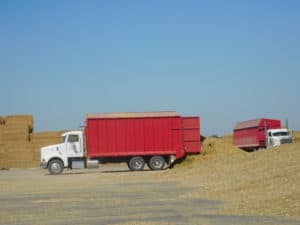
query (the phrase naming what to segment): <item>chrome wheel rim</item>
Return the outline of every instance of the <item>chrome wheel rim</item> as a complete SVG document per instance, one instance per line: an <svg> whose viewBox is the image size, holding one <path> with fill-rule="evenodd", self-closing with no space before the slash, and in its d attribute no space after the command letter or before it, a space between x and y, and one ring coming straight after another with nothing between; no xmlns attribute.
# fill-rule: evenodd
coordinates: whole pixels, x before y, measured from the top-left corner
<svg viewBox="0 0 300 225"><path fill-rule="evenodd" d="M56 163L52 163L51 167L51 171L53 171L53 173L59 173L61 169L61 168L60 164L55 162Z"/></svg>

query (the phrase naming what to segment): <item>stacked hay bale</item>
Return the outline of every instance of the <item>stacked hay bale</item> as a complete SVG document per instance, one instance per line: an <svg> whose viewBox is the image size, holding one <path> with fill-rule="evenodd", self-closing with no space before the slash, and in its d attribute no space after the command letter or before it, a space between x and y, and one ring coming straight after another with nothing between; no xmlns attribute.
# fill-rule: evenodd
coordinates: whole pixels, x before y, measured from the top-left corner
<svg viewBox="0 0 300 225"><path fill-rule="evenodd" d="M51 131L47 132L36 132L32 133L30 137L32 145L33 151L33 160L36 161L40 162L40 149L41 147L50 145L57 144L60 142L61 134L65 131Z"/></svg>
<svg viewBox="0 0 300 225"><path fill-rule="evenodd" d="M13 142L17 141L20 142L28 142L30 137L30 133L32 133L33 129L33 117L30 115L16 115L14 116L7 116L5 119L5 129L3 133L3 137L6 141Z"/></svg>
<svg viewBox="0 0 300 225"><path fill-rule="evenodd" d="M4 150L3 135L3 130L4 130L3 128L5 124L5 119L4 117L0 117L0 161L4 156Z"/></svg>
<svg viewBox="0 0 300 225"><path fill-rule="evenodd" d="M12 116L0 117L0 168L25 168L38 167L40 162L40 148L47 145L59 143L60 139L61 132L41 132L33 133L33 117L30 115L14 115Z"/></svg>
<svg viewBox="0 0 300 225"><path fill-rule="evenodd" d="M4 127L6 120L5 122L5 118L0 116L0 152L1 150L1 146L3 143L2 138L3 134L2 136L3 132L3 125Z"/></svg>
<svg viewBox="0 0 300 225"><path fill-rule="evenodd" d="M22 168L23 167L29 167L31 163L32 159L32 148L30 144L30 134L33 130L33 117L30 115L15 115L11 116L8 116L3 119L2 116L1 131L1 140L2 144L1 149L1 162L0 166L3 167L8 168L17 166Z"/></svg>

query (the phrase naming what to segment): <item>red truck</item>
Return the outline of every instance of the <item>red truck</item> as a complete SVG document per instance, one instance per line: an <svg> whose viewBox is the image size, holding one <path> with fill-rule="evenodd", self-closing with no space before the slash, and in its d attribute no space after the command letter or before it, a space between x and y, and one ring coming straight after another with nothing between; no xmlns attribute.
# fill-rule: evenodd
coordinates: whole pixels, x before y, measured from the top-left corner
<svg viewBox="0 0 300 225"><path fill-rule="evenodd" d="M233 131L233 141L234 145L242 149L252 151L261 148L265 148L279 145L292 142L292 138L290 134L288 129L281 126L281 120L261 118L259 119L250 120L237 123Z"/></svg>
<svg viewBox="0 0 300 225"><path fill-rule="evenodd" d="M143 170L146 163L151 170L161 170L173 164L176 160L184 158L187 154L200 153L201 149L200 136L200 117L183 117L175 112L146 112L144 113L128 113L88 114L86 118L86 125L84 131L71 131L63 134L61 143L41 148L41 166L48 169L51 174L59 174L63 172L64 168L85 168L97 165L100 161L113 162L127 162L128 166L130 170Z"/></svg>

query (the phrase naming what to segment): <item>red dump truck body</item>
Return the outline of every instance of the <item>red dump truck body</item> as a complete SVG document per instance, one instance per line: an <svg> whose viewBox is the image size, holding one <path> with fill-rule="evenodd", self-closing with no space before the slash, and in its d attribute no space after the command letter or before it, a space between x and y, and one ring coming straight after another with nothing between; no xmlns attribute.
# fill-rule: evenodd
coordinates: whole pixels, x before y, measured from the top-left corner
<svg viewBox="0 0 300 225"><path fill-rule="evenodd" d="M120 157L133 156L174 155L178 159L182 158L188 153L200 153L200 117L183 117L174 112L155 112L153 113L124 113L102 114L88 114L86 120L86 142L87 156L91 158Z"/></svg>
<svg viewBox="0 0 300 225"><path fill-rule="evenodd" d="M245 149L250 149L261 148L259 147L265 148L266 146L266 142L265 129L277 129L281 128L281 121L279 120L261 118L261 119L250 120L237 123L237 124L234 129L233 134L233 139L234 145L240 148Z"/></svg>

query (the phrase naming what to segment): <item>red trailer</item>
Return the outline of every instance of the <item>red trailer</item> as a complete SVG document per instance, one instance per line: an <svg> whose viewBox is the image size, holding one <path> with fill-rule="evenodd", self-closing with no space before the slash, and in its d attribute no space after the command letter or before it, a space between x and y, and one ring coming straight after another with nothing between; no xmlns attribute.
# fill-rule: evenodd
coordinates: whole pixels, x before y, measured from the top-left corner
<svg viewBox="0 0 300 225"><path fill-rule="evenodd" d="M152 157L163 157L165 161L170 161L169 156L174 157L173 159L180 159L189 153L200 153L200 121L199 117L182 117L175 112L150 112L146 113L124 113L102 114L88 114L86 121L86 136L87 156L90 158L110 158L114 157L125 158L130 158L135 156L142 157L145 161L149 163Z"/></svg>
<svg viewBox="0 0 300 225"><path fill-rule="evenodd" d="M266 133L271 129L281 129L281 122L280 120L270 119L260 118L262 119L257 119L240 122L236 125L233 131L233 139L234 145L242 149L249 150L251 150L261 148L265 148L267 145L266 137Z"/></svg>
<svg viewBox="0 0 300 225"><path fill-rule="evenodd" d="M143 170L145 164L147 163L150 169L158 170L173 164L175 160L184 158L187 154L200 153L201 149L200 136L200 117L183 117L175 112L147 112L145 113L122 113L88 114L86 120L86 126L84 132L78 131L73 131L67 132L62 135L62 143L58 145L47 146L41 149L41 166L49 169L50 173L54 174L58 174L62 172L63 168L82 168L97 164L102 161L109 162L122 161L127 162L130 170Z"/></svg>

